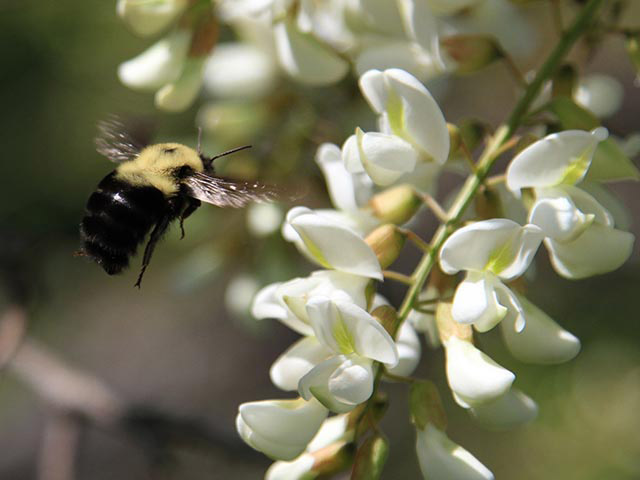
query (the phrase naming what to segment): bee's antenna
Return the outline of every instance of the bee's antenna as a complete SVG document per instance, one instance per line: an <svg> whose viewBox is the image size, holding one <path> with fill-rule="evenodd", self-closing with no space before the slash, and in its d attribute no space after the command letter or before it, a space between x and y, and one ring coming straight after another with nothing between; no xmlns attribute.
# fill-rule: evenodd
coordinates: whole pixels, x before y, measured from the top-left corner
<svg viewBox="0 0 640 480"><path fill-rule="evenodd" d="M202 127L200 126L198 126L198 135L197 148L197 152L200 156L201 154L201 145L202 131Z"/></svg>
<svg viewBox="0 0 640 480"><path fill-rule="evenodd" d="M251 145L244 145L246 146L237 147L233 149L224 152L216 155L212 157L209 161L211 163L217 159L224 156L232 154L245 149L251 148Z"/></svg>

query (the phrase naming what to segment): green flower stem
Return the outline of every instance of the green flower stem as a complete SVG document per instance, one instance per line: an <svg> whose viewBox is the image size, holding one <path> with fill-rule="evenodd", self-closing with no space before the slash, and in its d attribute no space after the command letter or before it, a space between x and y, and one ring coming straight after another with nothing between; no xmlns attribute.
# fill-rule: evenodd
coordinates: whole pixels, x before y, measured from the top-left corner
<svg viewBox="0 0 640 480"><path fill-rule="evenodd" d="M400 325L409 314L429 274L436 262L438 253L446 240L455 230L454 226L458 223L501 152L502 148L513 136L526 114L532 102L538 95L545 82L549 79L560 65L564 58L583 32L587 29L604 0L589 0L549 56L525 91L506 123L499 127L477 162L475 172L468 177L455 201L447 213L447 221L437 229L430 244L432 248L424 254L412 276L413 282L398 312L398 321Z"/></svg>

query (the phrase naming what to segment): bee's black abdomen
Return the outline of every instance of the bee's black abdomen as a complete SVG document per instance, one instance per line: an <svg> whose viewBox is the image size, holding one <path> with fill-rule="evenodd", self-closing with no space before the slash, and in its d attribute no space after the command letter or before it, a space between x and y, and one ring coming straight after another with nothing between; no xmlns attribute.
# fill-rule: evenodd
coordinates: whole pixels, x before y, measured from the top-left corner
<svg viewBox="0 0 640 480"><path fill-rule="evenodd" d="M166 213L167 203L165 197L158 189L148 186L135 186L118 179L113 171L101 181L97 189L89 198L86 208L86 214L81 223L80 228L83 253L93 259L110 275L118 273L128 266L129 260L154 224Z"/></svg>

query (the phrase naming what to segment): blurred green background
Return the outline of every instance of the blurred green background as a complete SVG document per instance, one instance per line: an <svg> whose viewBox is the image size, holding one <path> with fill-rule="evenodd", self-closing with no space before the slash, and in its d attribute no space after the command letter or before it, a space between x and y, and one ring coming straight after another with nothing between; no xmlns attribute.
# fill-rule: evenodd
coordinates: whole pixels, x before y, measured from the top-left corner
<svg viewBox="0 0 640 480"><path fill-rule="evenodd" d="M247 230L244 212L203 208L186 222L187 237L181 241L175 228L159 246L140 291L133 288L140 259L134 259L131 270L119 277L108 277L95 265L72 255L79 245L78 228L86 200L100 179L114 167L93 150L97 122L114 112L154 117L159 137L196 145L196 106L181 115L160 115L153 109L152 96L131 92L117 82L117 64L139 53L149 42L132 37L118 21L113 1L64 1L46 2L4 0L0 5L0 118L2 198L0 205L0 259L3 309L17 303L28 313L27 338L70 367L95 376L123 400L173 420L189 432L193 422L208 433L201 443L155 432L153 439L129 430L85 422L77 434L76 479L203 478L260 478L270 461L244 445L235 432L234 419L240 402L284 396L269 383L268 370L274 360L297 336L274 321L258 322L225 307L225 289L241 274L257 285L303 275L312 269L278 234L256 239ZM533 301L583 341L583 352L566 366L528 367L510 358L494 333L480 337L480 345L497 361L517 374L516 386L538 401L541 413L535 423L505 434L479 429L451 399L444 378L442 351L425 350L418 374L438 380L450 419L449 436L474 454L501 479L533 479L603 480L640 478L640 349L638 294L640 275L637 244L632 259L616 273L579 282L564 281L555 275L542 254L528 292ZM307 206L328 206L322 179L312 159L316 145L325 139L340 144L356 125L372 128L374 120L350 79L340 86L312 90L283 83L288 106L252 140L253 152L228 163L228 172L284 178L285 174L308 186L309 196L301 201ZM0 375L0 479L60 478L45 469L48 436L66 432L55 423L61 411L38 392L19 370L6 365ZM441 100L448 121L473 115L499 122L512 104L516 90L499 65L471 77L450 80ZM618 40L610 41L589 64L588 71L608 72L622 82L627 93L621 111L604 124L614 133L623 136L640 129L640 90L633 84L634 74ZM406 417L406 392L404 386L390 385L391 408L382 426L391 438L391 455L383 478L418 478L413 432ZM637 184L621 183L612 188L629 209L633 232L639 235L640 197ZM382 291L397 305L404 289L385 285ZM205 138L205 150L214 152L228 146L214 138ZM427 239L435 225L425 219L418 232ZM416 258L409 256L402 260L407 271ZM541 38L551 37L541 20ZM140 416L139 421L155 425L153 418ZM164 438L169 451L155 447ZM57 378L55 369L43 375Z"/></svg>

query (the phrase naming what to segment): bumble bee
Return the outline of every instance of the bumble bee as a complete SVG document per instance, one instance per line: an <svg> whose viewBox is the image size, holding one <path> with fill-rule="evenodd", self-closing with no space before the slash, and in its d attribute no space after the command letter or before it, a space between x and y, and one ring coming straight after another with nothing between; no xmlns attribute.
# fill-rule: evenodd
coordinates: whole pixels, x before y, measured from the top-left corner
<svg viewBox="0 0 640 480"><path fill-rule="evenodd" d="M213 163L215 159L250 147L240 147L209 158L201 153L199 142L197 151L180 143L165 143L149 145L147 139L127 131L118 119L99 123L100 134L96 140L98 152L119 165L103 179L88 199L85 215L80 224L81 248L77 255L89 257L97 263L110 275L119 273L128 267L130 259L151 230L144 252L141 269L135 286L139 288L145 271L149 264L156 244L173 221L179 220L182 236L184 232L183 222L204 202L220 207L242 207L253 201L272 201L280 195L275 187L255 182L238 182L214 175Z"/></svg>

